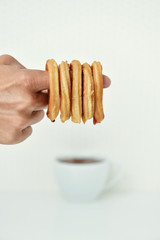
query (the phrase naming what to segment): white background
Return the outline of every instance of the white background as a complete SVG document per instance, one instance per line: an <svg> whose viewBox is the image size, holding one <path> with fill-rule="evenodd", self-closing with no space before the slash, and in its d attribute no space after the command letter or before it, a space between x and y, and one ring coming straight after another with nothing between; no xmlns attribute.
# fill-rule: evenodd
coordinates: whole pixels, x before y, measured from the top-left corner
<svg viewBox="0 0 160 240"><path fill-rule="evenodd" d="M159 149L160 141L160 89L160 46L160 0L154 0L60 0L26 0L0 0L0 54L11 54L27 67L34 69L44 69L47 58L53 58L59 63L63 60L70 61L74 59L90 63L94 60L102 61L103 72L111 78L112 84L110 88L104 90L104 101L105 119L101 124L93 126L91 121L84 124L77 125L69 121L63 125L58 118L55 123L51 123L46 117L38 124L33 127L33 135L22 144L10 146L0 145L0 240L42 240L46 239L65 240L104 240L108 239L113 240L160 240L160 234L159 226L160 220L160 153ZM125 168L125 174L117 186L94 203L84 205L76 205L65 202L59 193L53 172L54 168L53 163L54 158L59 155L86 154L105 156L116 164L123 163Z"/></svg>
<svg viewBox="0 0 160 240"><path fill-rule="evenodd" d="M45 117L42 122L34 126L33 135L26 141L18 145L10 146L0 145L0 192L45 192L52 193L56 187L53 174L53 160L55 156L63 154L83 153L100 154L107 157L115 162L123 162L126 170L125 174L119 185L119 189L160 190L160 154L159 150L160 136L160 130L159 126L160 120L160 72L159 68L160 58L160 49L159 45L160 39L160 2L156 0L142 0L138 1L124 0L120 1L116 0L83 0L79 1L73 0L64 1L36 0L23 1L19 0L0 0L0 54L11 54L27 67L35 69L44 69L47 58L53 58L59 63L63 60L79 59L82 63L86 61L91 64L93 60L101 60L103 67L103 72L111 78L112 84L109 89L104 90L104 97L105 119L101 124L94 126L89 122L84 125L77 125L69 121L63 125L58 118L54 124Z"/></svg>

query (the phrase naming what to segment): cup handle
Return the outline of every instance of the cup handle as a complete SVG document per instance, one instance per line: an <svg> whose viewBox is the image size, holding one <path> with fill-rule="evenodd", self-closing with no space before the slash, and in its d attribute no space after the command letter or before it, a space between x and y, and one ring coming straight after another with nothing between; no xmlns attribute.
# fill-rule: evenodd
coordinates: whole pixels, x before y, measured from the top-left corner
<svg viewBox="0 0 160 240"><path fill-rule="evenodd" d="M104 186L104 191L107 191L113 187L120 179L123 175L124 171L124 169L122 165L123 164L118 164L120 165L116 168L118 168L116 172L112 178L111 176L111 179L107 181L107 185ZM110 166L110 170L111 168L113 166Z"/></svg>

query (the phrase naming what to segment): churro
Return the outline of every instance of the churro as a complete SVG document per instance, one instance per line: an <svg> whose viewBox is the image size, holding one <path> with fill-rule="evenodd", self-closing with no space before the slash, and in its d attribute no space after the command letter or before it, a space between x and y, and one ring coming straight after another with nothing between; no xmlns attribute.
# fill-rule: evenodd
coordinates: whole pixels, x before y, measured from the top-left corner
<svg viewBox="0 0 160 240"><path fill-rule="evenodd" d="M82 80L83 90L83 95L82 106L83 104L82 117L83 122L84 124L87 120L92 118L94 114L94 84L93 80L92 71L90 65L88 63L84 63L82 67L83 76Z"/></svg>
<svg viewBox="0 0 160 240"><path fill-rule="evenodd" d="M54 122L59 112L60 106L60 100L59 83L59 75L58 68L57 64L54 59L48 59L46 63L46 69L49 73L49 86L50 84L49 93L49 101L47 115L49 119L53 122Z"/></svg>
<svg viewBox="0 0 160 240"><path fill-rule="evenodd" d="M70 118L71 102L71 82L70 77L69 66L67 62L62 61L60 65L59 64L60 80L60 94L61 100L60 107L61 113L60 117L62 122L64 122Z"/></svg>
<svg viewBox="0 0 160 240"><path fill-rule="evenodd" d="M95 104L94 113L93 122L94 124L99 123L104 119L103 104L103 81L102 70L102 66L100 62L98 62L94 61L92 64L92 69L94 84L95 100Z"/></svg>
<svg viewBox="0 0 160 240"><path fill-rule="evenodd" d="M76 123L80 123L81 122L82 112L82 68L80 62L77 60L73 60L70 65L71 69L72 81L72 98L71 117L72 121Z"/></svg>
<svg viewBox="0 0 160 240"><path fill-rule="evenodd" d="M77 60L73 60L70 65L66 61L62 61L59 67L54 59L49 59L46 63L46 69L49 73L49 91L48 89L49 97L49 102L48 106L47 115L50 120L54 122L60 111L60 118L63 123L71 117L72 122L77 123L81 123L81 117L84 124L85 124L87 120L93 118L93 123L95 124L99 123L104 119L103 104L103 83L102 66L100 62L94 61L91 66L87 63L84 63L81 67L81 63Z"/></svg>

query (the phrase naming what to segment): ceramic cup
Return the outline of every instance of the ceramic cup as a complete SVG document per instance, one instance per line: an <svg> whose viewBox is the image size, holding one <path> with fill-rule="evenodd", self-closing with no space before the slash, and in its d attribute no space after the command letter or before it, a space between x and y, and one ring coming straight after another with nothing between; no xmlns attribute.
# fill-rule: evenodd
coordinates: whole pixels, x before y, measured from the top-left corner
<svg viewBox="0 0 160 240"><path fill-rule="evenodd" d="M64 197L68 200L74 202L89 202L94 200L104 191L112 187L119 179L122 174L122 169L120 168L116 174L111 179L109 178L111 171L112 167L111 163L108 159L104 158L90 157L91 158L85 157L75 157L60 157L56 158L54 163L55 165L55 173L57 180L59 186Z"/></svg>

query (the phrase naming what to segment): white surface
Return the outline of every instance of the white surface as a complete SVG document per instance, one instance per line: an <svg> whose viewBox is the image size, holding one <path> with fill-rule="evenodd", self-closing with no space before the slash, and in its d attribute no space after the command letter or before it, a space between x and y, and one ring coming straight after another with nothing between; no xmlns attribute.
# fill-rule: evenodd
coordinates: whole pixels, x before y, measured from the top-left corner
<svg viewBox="0 0 160 240"><path fill-rule="evenodd" d="M104 105L106 117L102 124L95 126L90 122L85 125L77 125L70 122L62 124L59 119L53 124L46 118L34 127L33 135L22 144L14 146L0 146L0 191L32 191L51 193L56 187L53 178L53 158L62 153L84 153L101 154L116 162L123 161L126 169L126 174L120 185L121 189L160 189L160 153L159 149L160 137L160 130L159 126L160 120L160 96L159 92L160 86L160 73L159 69L160 57L160 49L159 45L160 39L160 1L141 0L137 1L129 0L83 0L79 1L75 0L60 1L48 0L29 0L25 1L17 0L0 0L0 49L2 54L7 53L13 55L27 67L32 68L44 69L46 59L52 57L56 59L58 63L63 60L79 59L82 63L86 61L90 63L96 59L102 62L104 73L109 75L112 80L112 86L104 92Z"/></svg>
<svg viewBox="0 0 160 240"><path fill-rule="evenodd" d="M160 73L159 69L160 57L160 0L125 0L121 1L117 0L62 0L58 1L52 0L0 0L0 54L8 53L12 55L28 68L44 69L46 59L54 57L58 63L63 60L79 59L82 63L86 61L90 63L94 60L101 60L103 67L103 71L113 80L110 88L104 91L104 109L106 117L102 124L95 126L90 122L85 125L77 125L70 122L62 124L59 119L53 124L46 118L34 127L33 135L24 143L13 146L0 146L0 240L39 240L43 239L68 240L107 240L160 240L160 196L159 192L160 188L160 153L159 149L160 137L160 96L159 92L160 86ZM119 185L120 193L111 193L95 204L80 206L67 204L57 194L51 196L57 189L53 173L53 160L55 156L63 154L86 153L105 155L114 162L124 161L126 173ZM136 189L141 191L134 193L129 189ZM8 192L22 192L16 195ZM143 194L143 189L151 190ZM33 191L32 195L26 194Z"/></svg>
<svg viewBox="0 0 160 240"><path fill-rule="evenodd" d="M58 194L56 196L35 194L31 195L13 194L0 194L0 240L45 240L43 239L52 240L65 240L63 239L72 240L107 240L105 239L114 240L160 240L160 193L146 192L118 192L120 193L112 192L102 196L97 202L87 205L70 204L61 199Z"/></svg>

